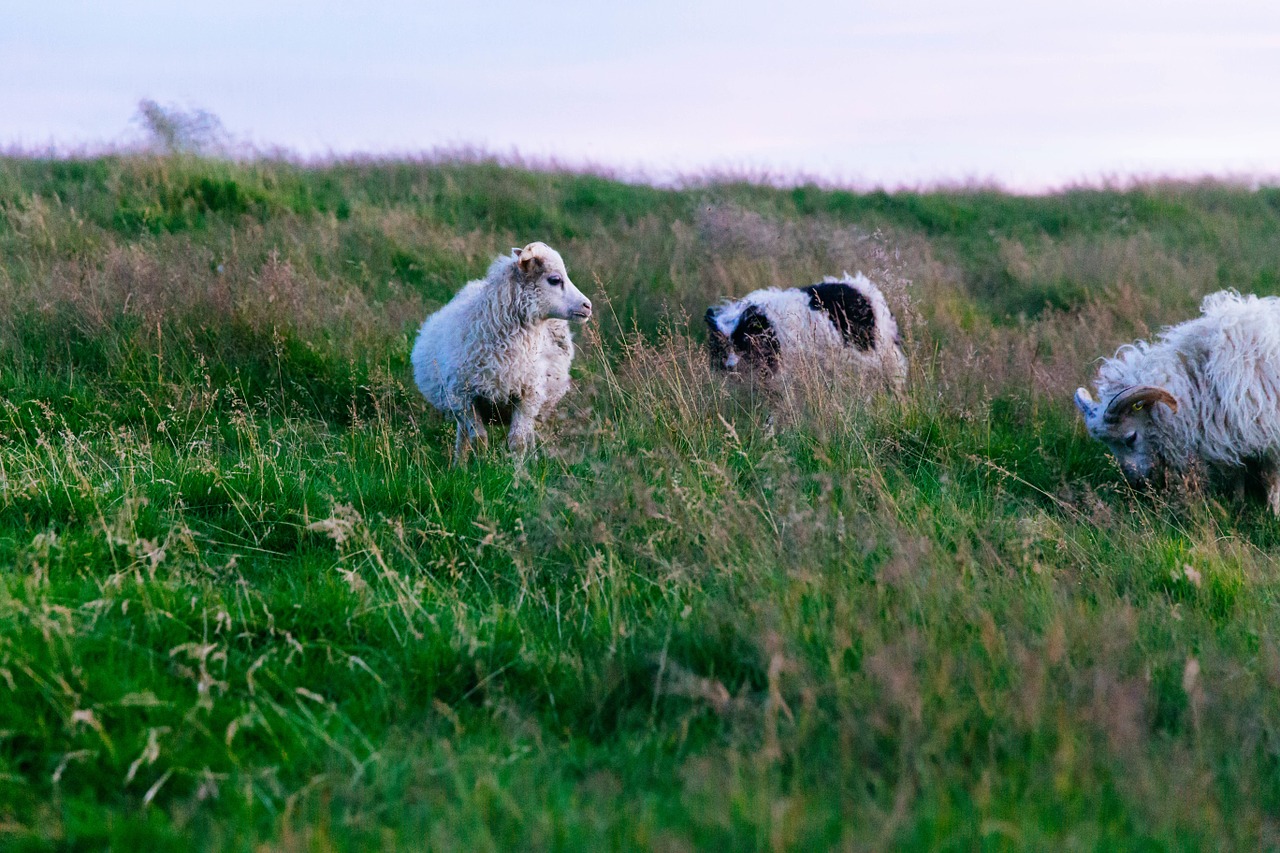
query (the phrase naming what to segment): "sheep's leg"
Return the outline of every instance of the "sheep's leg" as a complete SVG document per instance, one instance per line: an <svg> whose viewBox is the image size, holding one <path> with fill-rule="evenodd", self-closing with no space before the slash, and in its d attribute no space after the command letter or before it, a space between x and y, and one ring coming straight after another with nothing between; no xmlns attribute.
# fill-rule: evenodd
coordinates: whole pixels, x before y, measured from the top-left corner
<svg viewBox="0 0 1280 853"><path fill-rule="evenodd" d="M522 456L532 450L535 442L535 424L539 408L523 402L514 409L508 436L508 446L513 453Z"/></svg>
<svg viewBox="0 0 1280 853"><path fill-rule="evenodd" d="M454 464L462 464L469 454L473 440L482 448L487 445L487 432L473 405L469 405L465 410L457 415L457 432L455 441Z"/></svg>
<svg viewBox="0 0 1280 853"><path fill-rule="evenodd" d="M1266 480L1267 482L1267 492L1268 504L1273 514L1280 517L1280 467L1268 473Z"/></svg>
<svg viewBox="0 0 1280 853"><path fill-rule="evenodd" d="M469 454L471 445L469 432L460 418L457 423L453 461L454 465L461 465Z"/></svg>

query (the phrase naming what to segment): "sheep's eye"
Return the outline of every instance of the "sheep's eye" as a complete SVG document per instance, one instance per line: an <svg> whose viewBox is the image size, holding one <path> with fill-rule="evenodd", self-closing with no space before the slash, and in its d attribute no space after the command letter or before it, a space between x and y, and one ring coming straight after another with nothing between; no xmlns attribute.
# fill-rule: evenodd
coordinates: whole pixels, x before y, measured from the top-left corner
<svg viewBox="0 0 1280 853"><path fill-rule="evenodd" d="M1129 448L1133 448L1136 444L1137 437L1137 433L1136 431L1129 434L1125 437L1124 442L1125 446Z"/></svg>
<svg viewBox="0 0 1280 853"><path fill-rule="evenodd" d="M564 282L562 277L558 275L552 275L547 277L547 282L554 287L563 287Z"/></svg>

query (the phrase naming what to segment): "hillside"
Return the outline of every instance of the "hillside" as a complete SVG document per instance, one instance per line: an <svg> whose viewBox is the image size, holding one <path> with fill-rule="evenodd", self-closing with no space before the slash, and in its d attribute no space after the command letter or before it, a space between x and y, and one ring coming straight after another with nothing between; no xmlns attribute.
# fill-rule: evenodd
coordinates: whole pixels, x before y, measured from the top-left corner
<svg viewBox="0 0 1280 853"><path fill-rule="evenodd" d="M1280 291L1280 191L1203 182L1017 197L983 189L891 194L720 183L669 190L481 163L341 162L325 166L134 157L52 161L8 156L0 171L0 846L34 850L154 844L212 849L509 849L1254 848L1280 844L1280 526L1260 504L1209 492L1136 495L1080 426L1070 394L1116 346L1194 314L1203 294L1226 287L1267 295ZM419 322L499 253L537 238L561 250L575 282L597 305L547 452L519 468L499 449L451 469L452 425L427 409L408 378L408 350ZM710 302L762 286L801 284L859 269L883 284L903 328L913 366L907 398L867 400L808 386L785 398L708 373L699 318Z"/></svg>

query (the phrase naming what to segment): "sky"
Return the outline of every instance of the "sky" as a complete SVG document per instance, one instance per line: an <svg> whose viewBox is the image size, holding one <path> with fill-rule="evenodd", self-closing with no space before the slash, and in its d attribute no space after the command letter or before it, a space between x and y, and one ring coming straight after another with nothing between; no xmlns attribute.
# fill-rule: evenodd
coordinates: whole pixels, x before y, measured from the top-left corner
<svg viewBox="0 0 1280 853"><path fill-rule="evenodd" d="M855 0L592 2L267 2L263 0L93 2L0 0L0 148L88 150L138 140L137 107L141 99L214 113L237 140L265 150L278 147L302 157L417 154L464 148L666 180L711 172L745 173L783 182L808 179L865 188L987 182L1023 191L1163 176L1218 176L1280 182L1280 3L1273 0L1020 0Z"/></svg>

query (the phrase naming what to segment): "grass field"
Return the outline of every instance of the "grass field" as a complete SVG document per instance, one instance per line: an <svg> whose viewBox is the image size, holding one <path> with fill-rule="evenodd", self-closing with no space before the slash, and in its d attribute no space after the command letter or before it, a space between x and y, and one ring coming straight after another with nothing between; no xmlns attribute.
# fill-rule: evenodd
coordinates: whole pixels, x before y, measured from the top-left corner
<svg viewBox="0 0 1280 853"><path fill-rule="evenodd" d="M1258 504L1205 492L1135 495L1079 423L1069 395L1117 345L1194 314L1201 295L1227 286L1264 295L1280 291L1280 191L1206 183L1075 190L1031 199L982 190L889 194L718 183L668 190L483 163L351 162L319 167L134 156L76 160L0 158L0 847L7 849L728 849L1252 849L1280 846L1280 525ZM408 378L408 350L418 323L498 254L537 238L561 250L576 283L598 306L547 450L520 468L500 448L451 469L452 425L427 409ZM802 386L785 398L708 373L698 318L711 301L766 285L802 284L860 269L883 284L903 327L913 367L907 397L870 400Z"/></svg>

